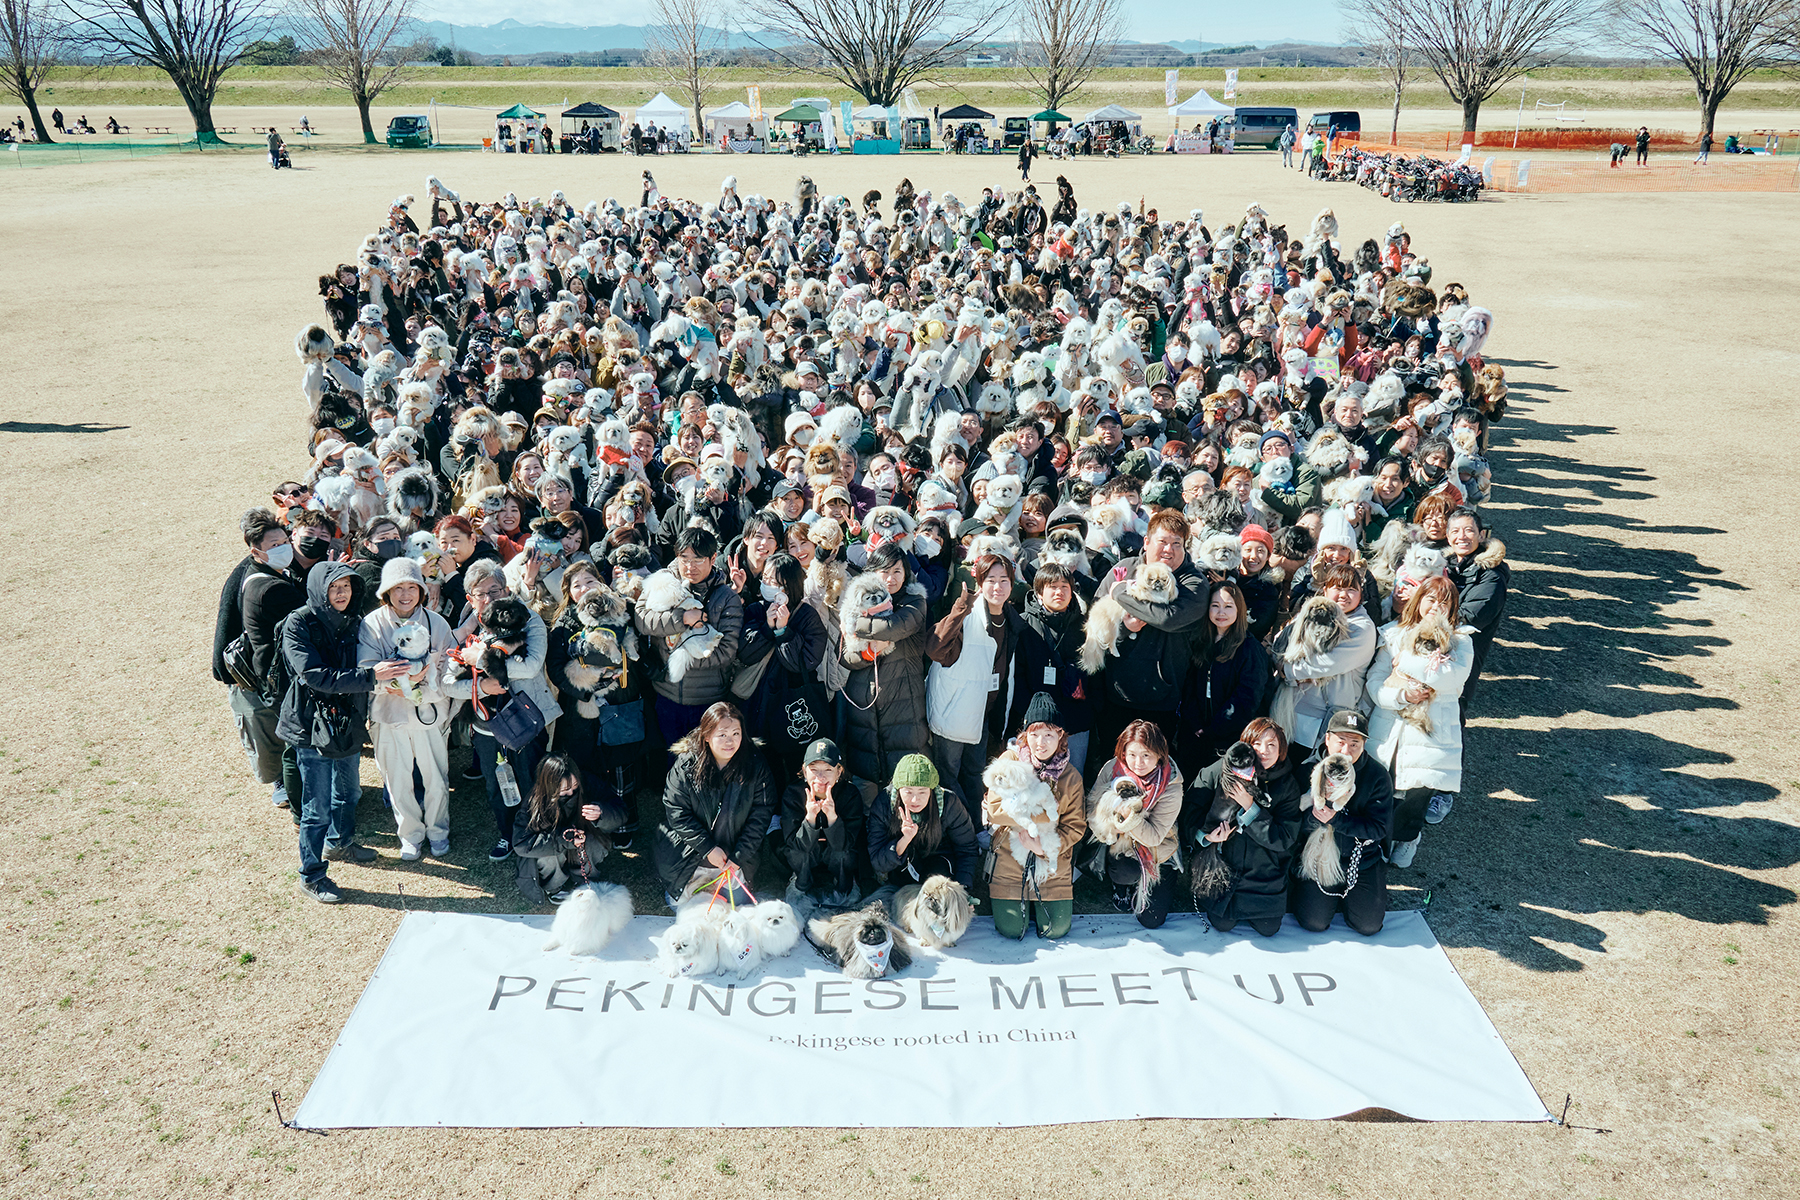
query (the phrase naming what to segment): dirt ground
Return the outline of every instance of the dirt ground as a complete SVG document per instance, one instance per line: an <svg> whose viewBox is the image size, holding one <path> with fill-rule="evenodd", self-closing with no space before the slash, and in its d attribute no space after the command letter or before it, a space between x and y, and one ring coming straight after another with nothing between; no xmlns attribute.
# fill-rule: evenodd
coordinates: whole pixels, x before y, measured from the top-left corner
<svg viewBox="0 0 1800 1200"><path fill-rule="evenodd" d="M1744 313L1799 232L1791 197L1760 195L1503 196L1472 205L1395 207L1362 190L1282 174L1276 156L1076 162L1065 170L1084 206L1136 200L1225 220L1253 199L1294 227L1328 204L1355 240L1402 219L1443 283L1459 279L1498 316L1488 352L1509 370L1514 407L1495 435L1495 518L1514 565L1512 604L1473 711L1463 799L1396 882L1395 904L1420 907L1550 1109L1583 1126L1173 1121L1010 1131L350 1131L322 1137L280 1129L268 1093L298 1103L409 905L515 911L511 884L485 862L486 808L459 786L450 861L403 866L369 768L361 824L380 862L333 872L352 902L328 909L298 895L292 825L249 776L207 658L219 583L242 553L236 516L302 467L304 423L292 337L320 313L314 281L430 171L467 195L635 196L638 160L317 153L279 174L251 155L177 157L12 173L0 195L10 271L0 306L0 603L16 649L0 725L1 1040L0 1193L13 1196L836 1195L1012 1197L1041 1194L1658 1197L1795 1195L1796 1069L1796 741L1785 692L1800 664L1773 618L1797 602L1788 444L1799 355L1773 313ZM1007 161L842 158L802 164L826 192L891 191L898 177L965 196L1018 179ZM783 158L655 162L665 192L708 198L728 168L745 191L787 196L799 165ZM1216 1030L1156 1052L1201 1063Z"/></svg>

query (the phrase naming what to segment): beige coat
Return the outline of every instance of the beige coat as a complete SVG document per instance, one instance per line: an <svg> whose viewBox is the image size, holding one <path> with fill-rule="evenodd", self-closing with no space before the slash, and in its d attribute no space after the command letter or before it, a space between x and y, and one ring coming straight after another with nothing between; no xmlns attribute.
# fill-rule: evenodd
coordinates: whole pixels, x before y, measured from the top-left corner
<svg viewBox="0 0 1800 1200"><path fill-rule="evenodd" d="M1051 786L1058 803L1057 833L1061 843L1057 856L1055 873L1036 891L1026 889L1027 900L1057 901L1073 899L1073 860L1075 851L1087 828L1081 771L1071 763ZM1019 824L1001 810L997 798L990 792L984 795L982 806L983 822L993 830L994 867L989 882L990 899L1018 901L1023 880L1023 868L1012 852L1012 832ZM1001 757L1017 761L1017 754L1009 748Z"/></svg>
<svg viewBox="0 0 1800 1200"><path fill-rule="evenodd" d="M1131 854L1134 843L1151 847L1155 862L1160 865L1166 863L1176 854L1179 844L1178 818L1183 796L1183 781L1179 770L1171 764L1171 778L1161 797L1154 806L1108 848L1109 855ZM1116 760L1109 759L1102 766L1086 800L1086 813L1090 819L1099 799L1110 789Z"/></svg>

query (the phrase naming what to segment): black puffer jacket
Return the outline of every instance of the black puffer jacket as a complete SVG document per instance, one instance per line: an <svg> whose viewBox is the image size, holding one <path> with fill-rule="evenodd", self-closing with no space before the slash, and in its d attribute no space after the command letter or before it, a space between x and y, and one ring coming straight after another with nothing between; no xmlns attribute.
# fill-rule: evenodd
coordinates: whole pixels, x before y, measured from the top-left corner
<svg viewBox="0 0 1800 1200"><path fill-rule="evenodd" d="M1350 803L1333 820L1340 859L1347 871L1358 841L1378 843L1363 848L1362 861L1365 865L1381 855L1380 843L1386 841L1392 834L1392 779L1387 769L1365 752L1355 763L1356 788ZM1301 827L1295 844L1296 855L1320 823L1313 815L1310 796L1302 796ZM1298 773L1298 783L1309 794L1311 774L1317 762L1316 757L1307 761Z"/></svg>
<svg viewBox="0 0 1800 1200"><path fill-rule="evenodd" d="M1254 920L1283 916L1287 910L1290 864L1299 834L1304 790L1292 765L1284 758L1261 776L1268 802L1248 824L1241 827L1221 845L1221 856L1232 872L1231 889L1208 903L1208 912L1233 921ZM1191 855L1202 849L1197 840L1207 832L1203 827L1217 792L1223 771L1223 758L1201 771L1188 794L1193 803L1184 803L1182 814L1183 842Z"/></svg>
<svg viewBox="0 0 1800 1200"><path fill-rule="evenodd" d="M850 632L864 639L891 642L895 647L872 663L858 655L843 655L841 661L851 672L842 692L849 706L845 756L851 774L884 786L900 759L911 752L925 753L928 746L925 694L926 599L922 590L911 585L892 598L892 611L858 619Z"/></svg>
<svg viewBox="0 0 1800 1200"><path fill-rule="evenodd" d="M313 747L313 716L321 704L329 703L348 718L356 747L351 753L359 753L374 681L373 670L358 668L362 580L348 564L321 561L312 568L307 577L307 605L288 622L281 646L292 681L282 702L276 735L294 747ZM337 612L330 604L327 591L339 577L351 580L353 593L347 612Z"/></svg>
<svg viewBox="0 0 1800 1200"><path fill-rule="evenodd" d="M1206 581L1188 560L1173 572L1179 592L1170 604L1146 604L1130 596L1125 589L1142 560L1132 556L1121 560L1108 578L1102 580L1097 595L1112 595L1129 614L1147 623L1142 630L1121 634L1118 657L1108 657L1104 667L1105 694L1118 703L1143 710L1172 711L1178 708L1194 635L1203 635L1209 589Z"/></svg>
<svg viewBox="0 0 1800 1200"><path fill-rule="evenodd" d="M935 837L928 821L908 845L904 854L895 852L900 834L893 810L899 802L890 788L881 789L872 804L866 824L870 863L878 879L893 885L922 882L923 874L908 870L940 855L951 862L953 877L966 888L972 888L979 852L975 829L966 807L954 792L941 787L934 789L933 805L937 806L939 820Z"/></svg>
<svg viewBox="0 0 1800 1200"><path fill-rule="evenodd" d="M790 783L783 794L780 850L783 861L792 870L794 885L802 892L847 892L853 890L866 853L865 832L865 809L862 790L846 777L831 790L837 819L829 823L821 816L816 824L806 824L807 786L801 782Z"/></svg>
<svg viewBox="0 0 1800 1200"><path fill-rule="evenodd" d="M1019 664L1013 709L1008 718L1008 732L1018 729L1032 697L1039 691L1050 691L1057 699L1065 732L1073 735L1092 730L1094 699L1101 683L1082 674L1079 664L1079 650L1085 638L1083 605L1075 598L1061 614L1047 611L1035 591L1028 593L1021 620L1034 636L1020 639L1015 654ZM1054 685L1045 681L1052 670L1055 676Z"/></svg>
<svg viewBox="0 0 1800 1200"><path fill-rule="evenodd" d="M694 778L697 755L711 753L691 735L671 747L678 757L665 779L664 814L653 841L653 858L658 873L670 891L678 894L713 848L722 848L731 861L748 871L754 871L758 852L775 810L775 791L763 756L747 738L732 761L740 769L723 786L703 789Z"/></svg>

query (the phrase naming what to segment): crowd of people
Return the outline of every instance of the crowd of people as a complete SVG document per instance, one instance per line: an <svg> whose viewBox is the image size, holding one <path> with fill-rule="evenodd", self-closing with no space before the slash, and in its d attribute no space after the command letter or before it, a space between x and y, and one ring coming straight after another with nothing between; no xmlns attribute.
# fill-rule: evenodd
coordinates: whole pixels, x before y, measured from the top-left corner
<svg viewBox="0 0 1800 1200"><path fill-rule="evenodd" d="M1493 317L1454 282L1437 289L1401 226L1355 244L1325 209L1296 237L1256 205L1220 224L1132 205L1080 208L1066 179L1048 209L1035 190L935 196L903 179L891 197L824 195L804 176L790 200L740 194L732 177L705 202L645 190L640 200L462 199L431 179L425 205L400 196L351 257L318 280L326 317L296 339L309 418L305 456L240 523L247 554L222 587L213 655L254 773L297 824L303 888L322 902L341 899L328 866L376 857L356 840L359 759L369 745L407 862L450 853L452 779L479 780L493 827L453 833L516 865L520 894L539 904L607 871L642 838L670 903L722 879L835 908L939 875L980 899L1005 935L1063 936L1084 874L1148 928L1191 906L1220 929L1325 928L1337 913L1364 935L1382 927L1388 871L1405 869L1463 788L1463 724L1507 601L1508 567L1487 522L1489 426L1505 413L1504 370L1481 356Z"/></svg>

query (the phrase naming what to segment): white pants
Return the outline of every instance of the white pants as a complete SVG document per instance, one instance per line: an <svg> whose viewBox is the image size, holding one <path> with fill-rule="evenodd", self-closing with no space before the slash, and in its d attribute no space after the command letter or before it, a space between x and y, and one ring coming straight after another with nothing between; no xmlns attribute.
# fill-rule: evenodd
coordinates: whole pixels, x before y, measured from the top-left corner
<svg viewBox="0 0 1800 1200"><path fill-rule="evenodd" d="M414 723L395 725L370 723L374 757L387 790L401 841L418 847L428 839L441 842L449 837L448 754L445 723L430 727ZM423 803L414 795L413 772L415 765L423 784Z"/></svg>

